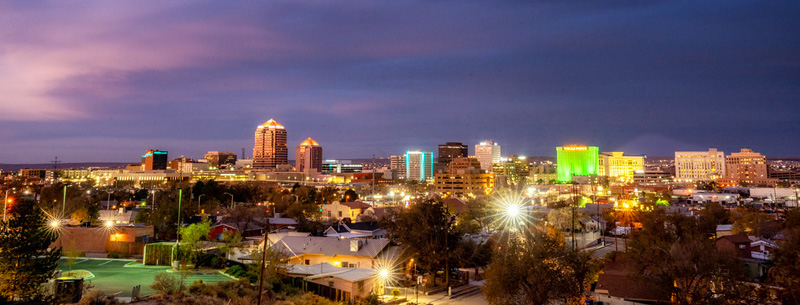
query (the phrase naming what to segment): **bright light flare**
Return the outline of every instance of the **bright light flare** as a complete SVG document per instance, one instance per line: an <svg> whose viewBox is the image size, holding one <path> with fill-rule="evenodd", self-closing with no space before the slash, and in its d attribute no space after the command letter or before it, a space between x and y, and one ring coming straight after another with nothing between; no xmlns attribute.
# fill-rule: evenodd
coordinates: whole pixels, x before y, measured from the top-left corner
<svg viewBox="0 0 800 305"><path fill-rule="evenodd" d="M491 205L494 212L492 216L492 225L495 229L503 231L515 231L520 230L530 224L531 218L527 211L524 203L525 201L522 193L511 191L506 192L501 192L497 193Z"/></svg>
<svg viewBox="0 0 800 305"><path fill-rule="evenodd" d="M109 220L105 222L105 226L107 227L111 227L115 224L111 221Z"/></svg>
<svg viewBox="0 0 800 305"><path fill-rule="evenodd" d="M52 220L49 224L52 228L56 229L60 226L60 222L56 220Z"/></svg>

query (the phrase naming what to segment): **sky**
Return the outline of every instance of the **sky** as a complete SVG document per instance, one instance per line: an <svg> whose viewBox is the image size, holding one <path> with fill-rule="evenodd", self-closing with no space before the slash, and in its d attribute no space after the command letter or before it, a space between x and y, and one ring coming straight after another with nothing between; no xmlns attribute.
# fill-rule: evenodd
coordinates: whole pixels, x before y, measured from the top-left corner
<svg viewBox="0 0 800 305"><path fill-rule="evenodd" d="M500 144L504 155L555 156L555 146L578 144L599 146L601 150L669 157L676 150L705 150L713 146L728 153L746 146L769 156L800 156L800 1L468 1L301 1L0 1L0 163L47 163L57 156L65 162L136 162L148 148L168 150L171 158L182 155L197 158L212 150L252 153L255 127L272 118L287 127L290 152L308 136L322 144L325 158L360 158L394 156L412 148L435 152L437 145L454 140L472 146L488 138Z"/></svg>

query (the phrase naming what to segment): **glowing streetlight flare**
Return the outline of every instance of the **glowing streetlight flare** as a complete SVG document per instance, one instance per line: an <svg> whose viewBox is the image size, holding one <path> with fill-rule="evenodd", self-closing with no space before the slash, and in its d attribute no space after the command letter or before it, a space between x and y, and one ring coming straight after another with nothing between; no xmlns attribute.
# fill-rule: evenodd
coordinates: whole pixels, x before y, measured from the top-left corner
<svg viewBox="0 0 800 305"><path fill-rule="evenodd" d="M59 226L59 222L56 220L54 220L50 222L50 226L54 228L58 228Z"/></svg>
<svg viewBox="0 0 800 305"><path fill-rule="evenodd" d="M110 221L106 221L105 224L106 227L111 227L113 226L113 222L109 220Z"/></svg>
<svg viewBox="0 0 800 305"><path fill-rule="evenodd" d="M386 279L388 277L389 273L390 272L386 269L383 269L379 271L379 274L381 278Z"/></svg>

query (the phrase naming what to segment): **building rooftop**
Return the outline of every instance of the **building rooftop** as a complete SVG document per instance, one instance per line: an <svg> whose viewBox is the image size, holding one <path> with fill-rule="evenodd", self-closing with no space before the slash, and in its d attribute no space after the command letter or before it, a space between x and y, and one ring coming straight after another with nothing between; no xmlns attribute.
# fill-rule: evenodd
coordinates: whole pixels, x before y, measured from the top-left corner
<svg viewBox="0 0 800 305"><path fill-rule="evenodd" d="M284 126L272 119L271 119L257 127L260 128L280 129L284 129Z"/></svg>
<svg viewBox="0 0 800 305"><path fill-rule="evenodd" d="M300 146L320 146L318 142L309 137L307 139L300 143Z"/></svg>
<svg viewBox="0 0 800 305"><path fill-rule="evenodd" d="M285 236L275 246L283 249L292 256L298 256L304 254L321 254L325 256L333 256L342 255L372 257L373 258L379 255L389 244L389 239L383 239L353 240L326 237L319 237L309 236L305 237L293 236ZM355 252L351 246L351 242L357 242L361 244Z"/></svg>

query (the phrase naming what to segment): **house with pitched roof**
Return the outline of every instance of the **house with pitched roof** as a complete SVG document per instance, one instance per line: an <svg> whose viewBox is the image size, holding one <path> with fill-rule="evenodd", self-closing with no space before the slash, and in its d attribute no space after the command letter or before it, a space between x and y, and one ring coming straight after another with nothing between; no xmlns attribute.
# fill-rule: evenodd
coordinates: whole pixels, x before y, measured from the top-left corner
<svg viewBox="0 0 800 305"><path fill-rule="evenodd" d="M322 263L327 263L339 267L372 269L378 265L378 260L385 256L389 256L394 251L388 239L342 239L330 237L302 236L285 236L273 246L276 251L282 251L288 255L290 264L303 265L314 265Z"/></svg>
<svg viewBox="0 0 800 305"><path fill-rule="evenodd" d="M348 223L341 221L336 224L331 226L325 230L324 235L328 237L335 237L344 239L361 238L369 238L374 239L386 237L386 230L380 228L377 222L373 221L369 222L362 222Z"/></svg>
<svg viewBox="0 0 800 305"><path fill-rule="evenodd" d="M358 216L371 207L370 205L358 200L351 202L335 202L328 204L322 206L322 217L326 220L341 220L343 219L356 220Z"/></svg>

